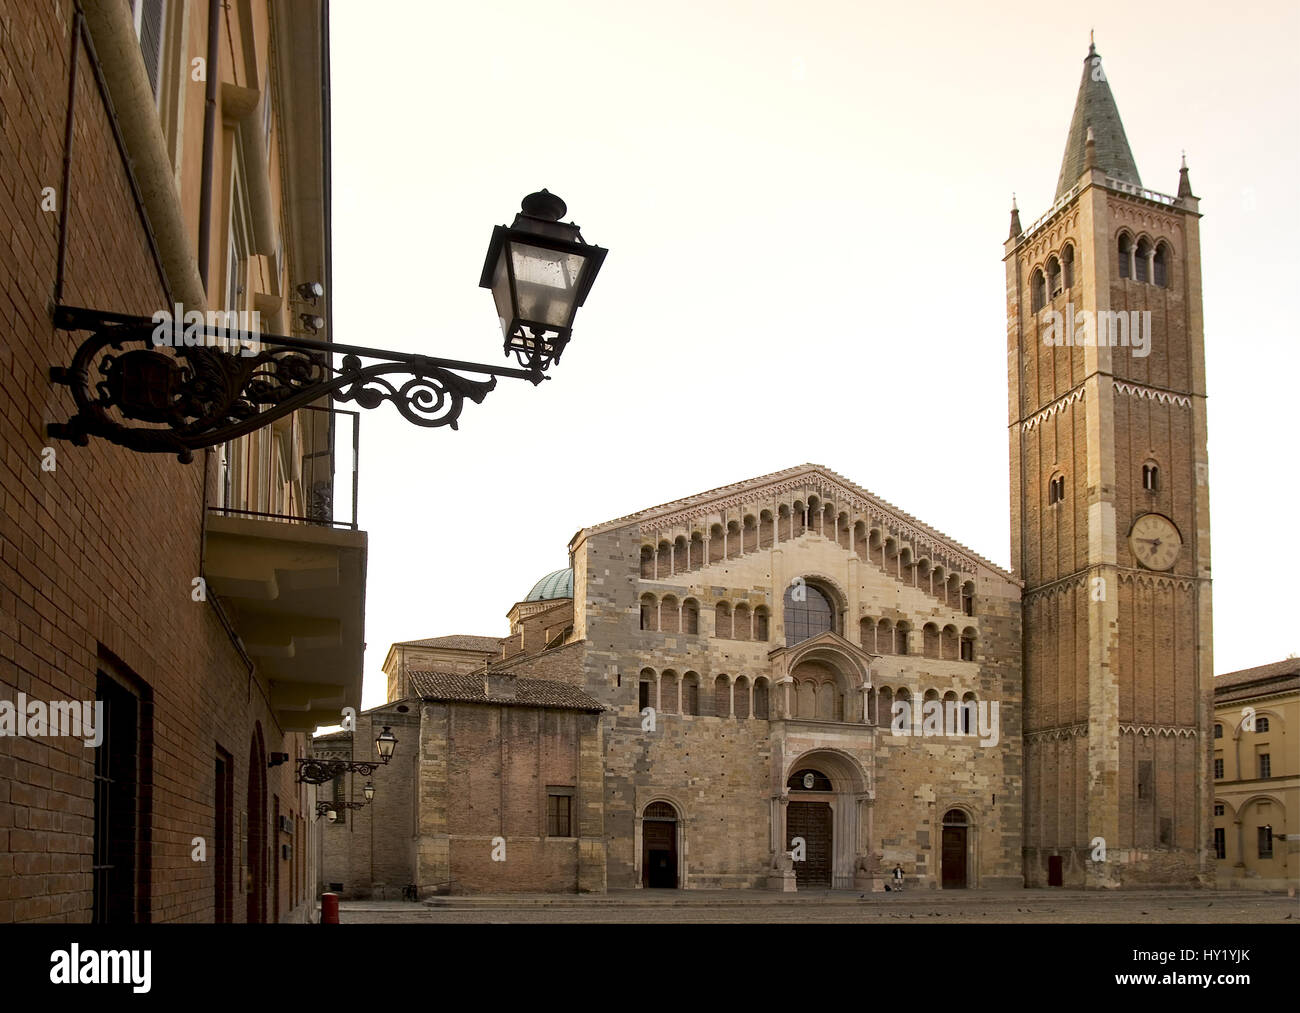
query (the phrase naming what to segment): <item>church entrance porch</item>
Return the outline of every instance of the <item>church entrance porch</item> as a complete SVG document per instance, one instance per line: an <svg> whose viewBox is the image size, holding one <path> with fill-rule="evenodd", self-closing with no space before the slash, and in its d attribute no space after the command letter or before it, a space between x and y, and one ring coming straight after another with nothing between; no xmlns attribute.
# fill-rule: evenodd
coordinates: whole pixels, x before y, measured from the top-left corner
<svg viewBox="0 0 1300 1013"><path fill-rule="evenodd" d="M784 793L773 798L773 869L785 869L783 886L779 872L768 880L770 887L785 890L850 890L870 886L861 880L860 870L869 864L870 800L865 773L857 759L836 749L816 748L797 754L782 774Z"/></svg>

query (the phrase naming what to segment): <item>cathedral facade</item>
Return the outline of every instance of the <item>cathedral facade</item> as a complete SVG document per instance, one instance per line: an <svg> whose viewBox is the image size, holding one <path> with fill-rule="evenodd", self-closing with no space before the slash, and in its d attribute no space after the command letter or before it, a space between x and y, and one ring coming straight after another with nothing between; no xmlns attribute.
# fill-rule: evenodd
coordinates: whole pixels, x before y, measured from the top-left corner
<svg viewBox="0 0 1300 1013"><path fill-rule="evenodd" d="M1010 573L824 466L802 465L582 528L568 545L569 567L547 576L510 610L508 637L448 636L394 645L385 664L390 702L362 716L357 729L316 739L316 751L345 756L388 724L411 746L383 772L376 800L323 830L323 884L347 894L638 888L878 889L898 875L910 886L949 889L1197 883L1211 877L1209 727L1212 712L1208 513L1197 203L1184 168L1176 197L1143 189L1097 53L1089 48L1054 206L1026 230L1015 211L1006 245L1012 565Z"/></svg>

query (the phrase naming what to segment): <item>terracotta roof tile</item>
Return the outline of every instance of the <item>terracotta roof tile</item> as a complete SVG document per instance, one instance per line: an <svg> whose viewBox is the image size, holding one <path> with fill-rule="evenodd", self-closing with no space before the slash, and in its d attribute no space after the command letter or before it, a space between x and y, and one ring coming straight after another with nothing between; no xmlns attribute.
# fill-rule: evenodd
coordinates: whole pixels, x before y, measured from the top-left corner
<svg viewBox="0 0 1300 1013"><path fill-rule="evenodd" d="M409 673L411 690L425 700L492 704L512 706L572 710L598 713L604 710L603 705L589 695L573 686L549 680L513 677L505 673L493 672L491 677L512 679L515 692L514 697L487 695L484 674L463 674L427 671L413 671Z"/></svg>

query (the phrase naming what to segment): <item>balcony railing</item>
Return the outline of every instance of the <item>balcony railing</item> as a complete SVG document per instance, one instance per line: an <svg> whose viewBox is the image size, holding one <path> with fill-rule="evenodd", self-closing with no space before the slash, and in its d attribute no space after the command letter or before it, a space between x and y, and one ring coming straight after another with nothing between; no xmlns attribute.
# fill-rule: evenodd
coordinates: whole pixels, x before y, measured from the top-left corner
<svg viewBox="0 0 1300 1013"><path fill-rule="evenodd" d="M271 435L256 442L246 438L228 446L221 481L223 486L222 503L208 507L215 514L358 530L357 507L359 484L359 412L312 405L272 425ZM229 506L239 498L232 488L236 474L244 487L242 501L273 503L277 487L292 486L300 492L298 508L290 511ZM299 458L296 447L301 438L306 448ZM291 449L287 457L282 453L286 444ZM307 428L305 436L298 427Z"/></svg>

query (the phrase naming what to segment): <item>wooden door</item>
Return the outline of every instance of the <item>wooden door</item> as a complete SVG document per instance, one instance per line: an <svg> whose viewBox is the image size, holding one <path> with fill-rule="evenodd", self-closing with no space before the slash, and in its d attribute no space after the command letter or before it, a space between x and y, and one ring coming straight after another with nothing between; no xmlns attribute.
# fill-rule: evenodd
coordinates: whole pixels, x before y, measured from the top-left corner
<svg viewBox="0 0 1300 1013"><path fill-rule="evenodd" d="M797 889L829 888L831 884L833 835L832 828L832 810L828 803L791 801L787 807L787 829L785 845L787 850L793 847L791 841L797 837L803 838L805 843L805 861L794 863Z"/></svg>
<svg viewBox="0 0 1300 1013"><path fill-rule="evenodd" d="M967 827L944 826L942 829L941 870L943 889L967 888Z"/></svg>

